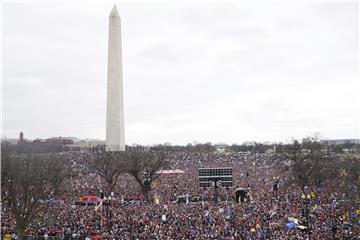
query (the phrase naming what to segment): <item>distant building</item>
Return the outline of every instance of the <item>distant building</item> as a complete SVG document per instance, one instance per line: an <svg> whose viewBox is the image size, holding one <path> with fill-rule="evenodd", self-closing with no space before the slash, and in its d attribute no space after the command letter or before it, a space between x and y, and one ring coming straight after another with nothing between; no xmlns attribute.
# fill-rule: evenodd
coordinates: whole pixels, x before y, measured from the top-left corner
<svg viewBox="0 0 360 240"><path fill-rule="evenodd" d="M216 146L216 151L220 153L224 153L226 150L225 146Z"/></svg>
<svg viewBox="0 0 360 240"><path fill-rule="evenodd" d="M41 139L37 139L33 140L33 143L45 143L45 140Z"/></svg>
<svg viewBox="0 0 360 240"><path fill-rule="evenodd" d="M254 141L245 141L245 143L244 141L242 145L249 146L255 146L256 144L256 142Z"/></svg>
<svg viewBox="0 0 360 240"><path fill-rule="evenodd" d="M18 144L21 144L25 142L24 137L24 135L22 131L21 130L19 137Z"/></svg>
<svg viewBox="0 0 360 240"><path fill-rule="evenodd" d="M54 144L69 145L74 144L74 140L66 138L58 137L52 137L54 138L49 138L45 140L45 143Z"/></svg>
<svg viewBox="0 0 360 240"><path fill-rule="evenodd" d="M145 152L150 150L150 147L149 146L145 146L134 144L135 145L131 146L126 145L126 151L141 152Z"/></svg>
<svg viewBox="0 0 360 240"><path fill-rule="evenodd" d="M73 145L74 141L73 139L60 137L56 137L45 139L36 139L32 141L30 140L26 140L24 137L24 133L20 132L19 136L19 140L17 141L18 147L18 151L21 152L25 152L29 151L36 152L55 152L68 151L72 150L71 147Z"/></svg>
<svg viewBox="0 0 360 240"><path fill-rule="evenodd" d="M105 145L105 141L104 140L92 139L86 139L82 140L78 140L74 141L73 148L77 148L83 150L96 147L101 145Z"/></svg>
<svg viewBox="0 0 360 240"><path fill-rule="evenodd" d="M24 137L24 133L21 131L19 135L19 137L18 144L27 143L44 144L51 144L66 145L70 145L74 144L74 140L70 138L64 138L60 136L61 137L54 137L46 139L40 139L38 138L32 141L25 140Z"/></svg>
<svg viewBox="0 0 360 240"><path fill-rule="evenodd" d="M360 139L333 139L329 140L320 140L321 145L322 144L335 145L341 145L350 143L351 144L360 144Z"/></svg>

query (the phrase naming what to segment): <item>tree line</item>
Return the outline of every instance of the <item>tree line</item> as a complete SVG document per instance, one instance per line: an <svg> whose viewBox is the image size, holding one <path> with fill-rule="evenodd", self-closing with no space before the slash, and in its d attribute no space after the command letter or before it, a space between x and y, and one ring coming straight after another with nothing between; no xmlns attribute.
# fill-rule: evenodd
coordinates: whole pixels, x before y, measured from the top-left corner
<svg viewBox="0 0 360 240"><path fill-rule="evenodd" d="M43 203L53 197L57 197L60 193L59 189L64 180L80 175L74 167L74 160L70 152L52 152L40 153L32 151L16 151L19 149L14 145L3 141L1 144L1 172L2 204L9 208L14 216L16 221L16 231L19 240L23 239L25 230L30 223L36 216L37 213L44 207ZM144 152L107 152L99 150L87 151L81 153L82 158L81 160L89 170L99 175L106 182L105 191L107 194L113 192L121 174L130 174L136 181L139 185L142 193L147 201L151 201L151 194L153 183L159 175L158 171L167 166L165 155L161 153L152 151Z"/></svg>
<svg viewBox="0 0 360 240"><path fill-rule="evenodd" d="M3 141L1 145L1 173L2 203L10 208L15 217L17 234L19 239L23 238L25 229L43 206L43 202L49 199L49 196L57 196L64 180L77 176L78 172L74 167L74 160L71 154L67 152L51 152L39 153L35 151L18 149L16 145ZM322 186L328 183L341 185L350 200L355 200L357 196L355 190L360 188L360 157L339 157L330 153L330 151L324 151L324 146L315 137L308 137L300 142L296 141L290 144L283 145L282 148L260 144L252 146L231 145L224 148L231 152L248 151L255 153L261 153L269 149L278 149L278 155L274 159L286 166L285 170L290 173L292 182L304 190L308 185ZM95 148L90 151L81 152L82 162L86 168L100 176L106 184L104 191L108 193L114 192L122 174L127 174L133 177L138 184L146 201L152 201L151 193L153 189L153 183L159 176L158 171L161 169L170 168L167 158L167 152L176 150L198 152L214 152L218 146L207 143L190 145L179 148L175 146L157 146L145 151L106 152L103 148Z"/></svg>
<svg viewBox="0 0 360 240"><path fill-rule="evenodd" d="M169 151L199 152L213 152L219 150L227 152L243 152L256 153L261 154L269 152L280 154L285 154L289 152L293 146L294 141L298 142L300 141L294 140L290 143L264 143L254 142L251 144L234 144L230 145L226 144L213 144L209 142L205 143L196 143L192 144L190 143L185 146L179 145L172 145L168 143L164 144L160 144L150 147L151 150L156 151ZM330 153L334 153L338 154L346 152L360 152L360 144L353 143L349 140L342 144L331 144L325 141L321 142L316 138L316 142L318 145L320 150L324 152ZM309 143L313 142L314 138L312 135L301 140L302 146L303 149L310 150L310 146Z"/></svg>
<svg viewBox="0 0 360 240"><path fill-rule="evenodd" d="M341 186L343 190L345 190L346 194L354 200L355 196L350 194L356 192L357 192L360 186L360 156L355 157L335 155L328 151L324 151L324 146L314 137L308 137L301 142L301 143L295 140L293 143L287 146L287 151L285 152L286 160L289 160L287 170L291 172L292 180L304 190L305 187L311 185L319 187L325 184L332 184L336 186Z"/></svg>

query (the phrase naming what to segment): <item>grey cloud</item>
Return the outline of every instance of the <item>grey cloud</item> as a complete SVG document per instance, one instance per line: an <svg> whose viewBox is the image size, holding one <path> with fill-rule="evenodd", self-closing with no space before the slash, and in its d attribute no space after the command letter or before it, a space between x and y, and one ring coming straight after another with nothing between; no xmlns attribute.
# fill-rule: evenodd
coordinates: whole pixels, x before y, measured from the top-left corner
<svg viewBox="0 0 360 240"><path fill-rule="evenodd" d="M329 138L358 137L358 117L353 109L358 109L358 65L357 6L349 3L339 6L335 4L244 4L232 2L206 4L138 4L125 2L118 5L122 20L124 71L126 137L129 144L136 142L146 144L166 141L185 144L194 140L232 143L247 140L263 140L278 141L294 137L301 137L316 131ZM35 4L5 4L4 27L3 101L4 123L3 134L15 138L20 130L25 131L27 137L74 136L85 138L105 138L106 69L107 53L107 22L112 3L82 5L61 3L52 4L39 3Z"/></svg>

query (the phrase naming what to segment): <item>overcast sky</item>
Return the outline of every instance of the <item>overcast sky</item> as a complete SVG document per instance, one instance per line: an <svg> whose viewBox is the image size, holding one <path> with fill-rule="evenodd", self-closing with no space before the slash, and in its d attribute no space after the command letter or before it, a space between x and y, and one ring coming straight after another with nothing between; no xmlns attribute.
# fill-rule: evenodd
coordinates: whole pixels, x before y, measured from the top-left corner
<svg viewBox="0 0 360 240"><path fill-rule="evenodd" d="M170 4L163 1L122 1L116 2L122 21L125 122L125 133L126 143L148 144L170 142L174 144L185 144L189 142L240 143L246 140L267 141L286 141L292 138L300 138L318 131L325 138L359 138L358 19L358 3L313 3L309 2L285 3L239 3L235 1L215 2L178 2ZM99 2L90 4L65 2L47 3L3 3L3 76L2 135L14 139L22 129L26 138L45 138L53 136L69 136L105 139L105 132L108 17L114 1Z"/></svg>

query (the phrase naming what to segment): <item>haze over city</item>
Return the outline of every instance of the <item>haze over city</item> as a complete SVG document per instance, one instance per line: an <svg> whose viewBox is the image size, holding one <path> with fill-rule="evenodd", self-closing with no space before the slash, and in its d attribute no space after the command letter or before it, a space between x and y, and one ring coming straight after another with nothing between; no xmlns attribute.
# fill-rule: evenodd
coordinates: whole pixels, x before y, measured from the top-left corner
<svg viewBox="0 0 360 240"><path fill-rule="evenodd" d="M359 138L358 23L358 3L238 3L234 1L203 3L178 2L174 3L159 2L155 4L126 1L117 2L122 25L124 83L125 127L126 143L148 144L169 142L176 144L186 144L194 141L232 144L249 140L262 141L285 141L319 132L323 138ZM3 6L3 113L2 136L15 139L22 130L27 138L45 138L55 136L68 136L105 139L106 88L108 16L114 2L92 4L68 3L15 3L5 2Z"/></svg>

